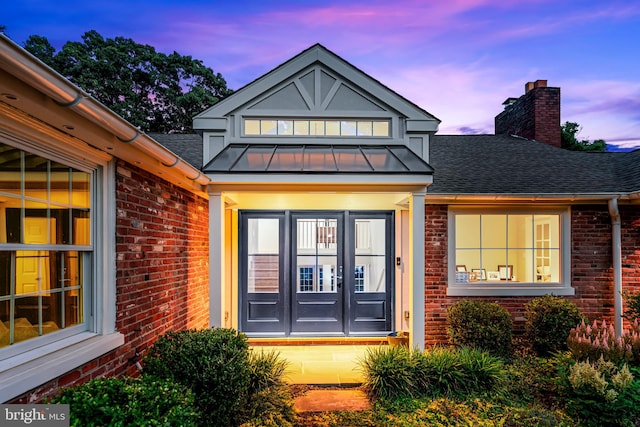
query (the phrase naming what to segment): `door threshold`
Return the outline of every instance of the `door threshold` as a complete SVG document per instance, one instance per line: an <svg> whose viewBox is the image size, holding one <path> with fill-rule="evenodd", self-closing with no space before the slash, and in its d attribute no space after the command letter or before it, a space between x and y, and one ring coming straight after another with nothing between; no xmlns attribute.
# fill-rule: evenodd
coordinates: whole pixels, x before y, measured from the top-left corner
<svg viewBox="0 0 640 427"><path fill-rule="evenodd" d="M387 340L386 336L364 337L326 337L317 336L313 337L249 337L248 340L250 346L293 346L316 345L378 345L387 344Z"/></svg>

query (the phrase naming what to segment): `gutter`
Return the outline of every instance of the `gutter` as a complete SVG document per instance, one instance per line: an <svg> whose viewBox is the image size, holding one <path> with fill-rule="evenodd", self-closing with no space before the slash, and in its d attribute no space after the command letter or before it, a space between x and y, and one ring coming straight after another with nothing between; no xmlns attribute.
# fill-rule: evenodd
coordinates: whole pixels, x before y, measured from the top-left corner
<svg viewBox="0 0 640 427"><path fill-rule="evenodd" d="M158 160L167 168L173 168L187 178L203 186L210 184L210 179L188 163L119 116L105 106L19 46L5 35L0 34L0 66L13 75L52 99L57 105L71 110L112 134L122 143L130 144L146 154Z"/></svg>
<svg viewBox="0 0 640 427"><path fill-rule="evenodd" d="M614 323L615 333L618 338L622 335L622 321L623 317L622 308L622 278L621 245L621 221L618 206L618 199L614 198L608 200L609 213L611 217L612 229L612 244L614 289L613 293L614 305Z"/></svg>

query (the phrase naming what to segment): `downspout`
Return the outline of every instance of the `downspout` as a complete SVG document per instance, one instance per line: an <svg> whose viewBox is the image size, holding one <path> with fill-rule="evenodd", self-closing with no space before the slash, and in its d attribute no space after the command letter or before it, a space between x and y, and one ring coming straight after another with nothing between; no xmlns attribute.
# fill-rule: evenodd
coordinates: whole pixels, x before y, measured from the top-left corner
<svg viewBox="0 0 640 427"><path fill-rule="evenodd" d="M622 279L621 234L621 224L620 215L618 207L618 199L609 199L608 203L609 213L611 217L612 227L612 244L614 291L613 289L614 307L614 323L615 333L618 338L622 335Z"/></svg>

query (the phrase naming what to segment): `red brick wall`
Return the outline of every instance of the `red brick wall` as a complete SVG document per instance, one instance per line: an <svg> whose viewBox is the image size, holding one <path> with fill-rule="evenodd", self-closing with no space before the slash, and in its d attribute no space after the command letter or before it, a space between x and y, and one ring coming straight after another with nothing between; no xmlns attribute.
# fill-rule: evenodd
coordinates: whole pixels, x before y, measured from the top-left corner
<svg viewBox="0 0 640 427"><path fill-rule="evenodd" d="M576 205L571 208L571 217L572 285L575 289L576 295L568 298L576 303L590 320L605 319L610 323L613 319L613 286L611 232L611 221L606 204L598 205ZM429 345L446 342L446 309L456 301L463 299L480 299L500 303L511 313L516 333L522 332L524 319L524 305L532 298L526 297L447 297L447 206L439 205L425 205L425 344ZM640 207L621 206L622 224L622 242L623 286L625 290L640 291Z"/></svg>
<svg viewBox="0 0 640 427"><path fill-rule="evenodd" d="M137 348L142 354L161 335L167 331L208 327L209 300L208 265L208 201L120 160L117 167L115 216L116 221L116 330L126 336L124 345L14 400L20 403L39 401L47 396L55 394L58 388L78 384L97 377L126 375L137 375L137 370L130 360Z"/></svg>

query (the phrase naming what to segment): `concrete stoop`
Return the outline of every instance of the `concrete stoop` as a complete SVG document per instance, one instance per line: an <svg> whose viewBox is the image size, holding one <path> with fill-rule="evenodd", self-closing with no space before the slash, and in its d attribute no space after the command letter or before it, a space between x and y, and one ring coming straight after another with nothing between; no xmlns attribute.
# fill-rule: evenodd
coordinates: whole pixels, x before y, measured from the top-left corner
<svg viewBox="0 0 640 427"><path fill-rule="evenodd" d="M319 412L342 411L360 411L370 409L371 405L369 400L365 392L359 389L346 389L318 389L310 390L295 399L295 408L300 412Z"/></svg>

